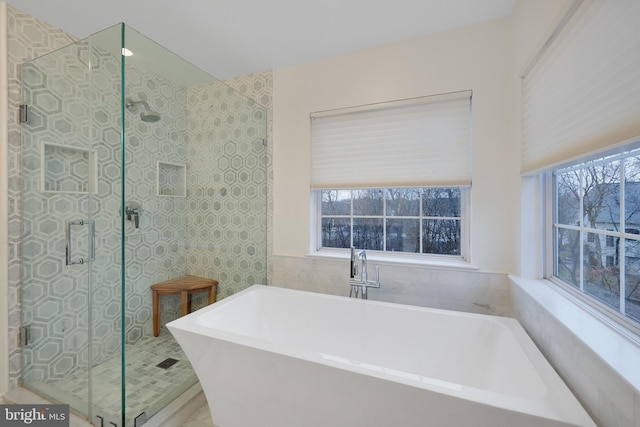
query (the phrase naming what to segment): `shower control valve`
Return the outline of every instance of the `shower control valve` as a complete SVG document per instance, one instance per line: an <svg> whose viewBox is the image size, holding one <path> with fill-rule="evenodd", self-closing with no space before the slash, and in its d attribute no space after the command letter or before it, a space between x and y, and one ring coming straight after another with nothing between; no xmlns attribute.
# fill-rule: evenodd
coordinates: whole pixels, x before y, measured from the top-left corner
<svg viewBox="0 0 640 427"><path fill-rule="evenodd" d="M125 206L125 211L126 219L134 222L134 226L137 230L139 227L139 218L141 211L141 207L139 203L132 202Z"/></svg>

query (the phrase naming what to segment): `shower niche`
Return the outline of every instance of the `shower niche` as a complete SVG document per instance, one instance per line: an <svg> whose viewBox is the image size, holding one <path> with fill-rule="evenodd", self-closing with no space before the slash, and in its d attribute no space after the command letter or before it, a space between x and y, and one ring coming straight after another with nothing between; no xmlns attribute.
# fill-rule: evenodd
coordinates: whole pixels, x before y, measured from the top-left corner
<svg viewBox="0 0 640 427"><path fill-rule="evenodd" d="M158 160L157 167L157 194L163 196L171 196L186 197L186 165L182 164L162 162Z"/></svg>
<svg viewBox="0 0 640 427"><path fill-rule="evenodd" d="M122 23L21 65L22 101L29 109L28 121L22 124L21 325L30 337L22 346L21 384L53 402L66 403L94 424L133 427L137 416L151 417L198 382L182 350L163 326L158 337L153 334L151 285L189 274L219 281L218 299L226 297L251 285L266 282L266 146L266 111L263 107ZM161 311L163 324L180 315L180 300L163 297ZM139 229L126 220L126 205L131 200L142 206ZM65 254L70 245L83 262L66 263ZM158 367L167 358L178 360L171 367ZM207 303L194 298L194 309ZM124 47L133 55L123 56Z"/></svg>
<svg viewBox="0 0 640 427"><path fill-rule="evenodd" d="M44 142L46 143L42 143L41 156L41 191L45 192L64 193L83 193L94 192L97 179L96 173L97 169L96 158L95 154L88 149Z"/></svg>

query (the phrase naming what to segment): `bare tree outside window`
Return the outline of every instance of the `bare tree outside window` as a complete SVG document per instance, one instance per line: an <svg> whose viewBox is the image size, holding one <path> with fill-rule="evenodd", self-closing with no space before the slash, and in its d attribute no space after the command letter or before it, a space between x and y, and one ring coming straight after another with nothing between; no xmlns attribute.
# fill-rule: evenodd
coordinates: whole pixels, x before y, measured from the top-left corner
<svg viewBox="0 0 640 427"><path fill-rule="evenodd" d="M386 189L386 205L388 218L386 221L386 250L396 252L405 252L420 253L420 205L422 189L416 188L402 188L398 189Z"/></svg>
<svg viewBox="0 0 640 427"><path fill-rule="evenodd" d="M321 208L323 213L327 211L327 216L322 217L321 231L323 244L327 247L339 248L350 247L351 241L351 222L349 216L351 212L351 190L324 190L321 194Z"/></svg>
<svg viewBox="0 0 640 427"><path fill-rule="evenodd" d="M555 203L555 268L554 275L608 306L628 316L640 321L640 158L628 153L605 158L556 171L554 175Z"/></svg>
<svg viewBox="0 0 640 427"><path fill-rule="evenodd" d="M564 172L560 172L556 174L556 222L560 225L569 225L580 226L580 194L581 188L580 181L581 169ZM577 287L580 287L580 233L576 230L558 226L556 230L556 275L570 284Z"/></svg>
<svg viewBox="0 0 640 427"><path fill-rule="evenodd" d="M640 156L634 155L626 158L624 164L624 210L625 232L627 236L624 240L625 258L625 299L629 303L625 305L625 314L639 322L640 320L640 282Z"/></svg>
<svg viewBox="0 0 640 427"><path fill-rule="evenodd" d="M348 248L353 245L358 248L390 252L452 255L461 256L461 189L456 187L446 188L404 188L337 190L322 190L321 195L322 239L321 246L327 248Z"/></svg>
<svg viewBox="0 0 640 427"><path fill-rule="evenodd" d="M461 213L461 196L459 188L436 188L424 189L423 204L423 211L425 216L430 217L424 221L423 232L423 243L426 253L442 254L449 255L460 255L460 221L455 219L460 217Z"/></svg>

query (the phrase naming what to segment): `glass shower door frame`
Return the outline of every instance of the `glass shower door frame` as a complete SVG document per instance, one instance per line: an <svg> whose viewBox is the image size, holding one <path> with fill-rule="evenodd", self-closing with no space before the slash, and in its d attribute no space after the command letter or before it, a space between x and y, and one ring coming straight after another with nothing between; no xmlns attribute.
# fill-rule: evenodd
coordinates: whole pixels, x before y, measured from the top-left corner
<svg viewBox="0 0 640 427"><path fill-rule="evenodd" d="M121 398L122 368L118 357L116 410L110 413L99 396L113 395L112 385L93 378L97 364L110 376L106 347L120 356L123 330L121 313L122 281L120 271L114 278L112 265L121 262L104 247L111 240L103 233L116 227L105 218L107 201L115 218L121 219L120 208L100 195L112 184L105 184L104 158L118 158L116 150L121 150L122 135L120 96L115 103L105 92L114 86L100 84L117 77L117 86L123 87L119 56L106 52L116 50L120 53L122 24L25 63L22 68L22 88L25 116L22 125L23 153L22 196L22 321L23 385L55 402L67 403L94 423L122 425L123 415ZM117 133L119 145L114 146L107 143L106 131ZM105 277L117 285L117 294L105 282ZM109 245L119 247L122 238L118 234L118 241ZM112 337L114 333L119 334L116 343ZM106 124L107 117L115 118ZM111 312L112 319L104 319Z"/></svg>

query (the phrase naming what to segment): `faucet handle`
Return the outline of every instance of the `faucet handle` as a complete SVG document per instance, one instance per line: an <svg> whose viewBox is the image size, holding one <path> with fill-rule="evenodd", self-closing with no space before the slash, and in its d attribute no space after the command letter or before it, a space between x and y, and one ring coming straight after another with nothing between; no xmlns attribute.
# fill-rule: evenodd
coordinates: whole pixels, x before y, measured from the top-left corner
<svg viewBox="0 0 640 427"><path fill-rule="evenodd" d="M355 248L353 245L351 248L350 274L350 278L352 279L355 277L357 270L357 259L356 255Z"/></svg>
<svg viewBox="0 0 640 427"><path fill-rule="evenodd" d="M142 210L140 204L136 202L132 202L125 204L124 212L127 220L134 222L134 226L137 230L139 227L139 221Z"/></svg>

